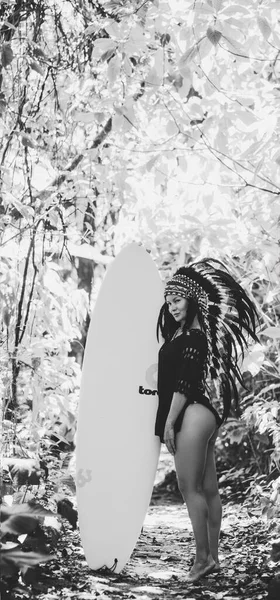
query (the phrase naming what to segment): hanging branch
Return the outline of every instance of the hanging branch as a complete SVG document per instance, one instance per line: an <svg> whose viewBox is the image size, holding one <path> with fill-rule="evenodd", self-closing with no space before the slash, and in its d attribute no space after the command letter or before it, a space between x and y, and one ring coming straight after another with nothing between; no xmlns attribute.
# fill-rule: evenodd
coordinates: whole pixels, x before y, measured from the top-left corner
<svg viewBox="0 0 280 600"><path fill-rule="evenodd" d="M23 305L27 281L27 277L31 255L35 250L35 242L37 230L40 220L34 227L30 243L25 261L25 265L23 275L22 286L18 305L15 329L15 338L14 349L11 361L12 374L11 389L11 401L9 407L11 412L16 408L17 402L17 381L19 373L19 366L17 358L19 346L21 342L26 328L35 284L35 280L37 273L37 268L35 268L33 278L27 309L22 330L21 327L23 316Z"/></svg>
<svg viewBox="0 0 280 600"><path fill-rule="evenodd" d="M19 339L19 344L21 343L26 330L27 325L31 306L32 299L34 294L35 284L36 278L39 270L35 262L35 236L34 238L34 242L32 245L32 253L33 275L31 287L31 288L27 304L26 312L24 322Z"/></svg>
<svg viewBox="0 0 280 600"><path fill-rule="evenodd" d="M21 326L23 315L22 316L24 298L27 281L27 277L30 259L33 248L34 247L37 228L39 223L38 222L33 231L25 262L21 292L19 301L18 306L17 317L15 329L15 353L16 353L20 342L21 334Z"/></svg>

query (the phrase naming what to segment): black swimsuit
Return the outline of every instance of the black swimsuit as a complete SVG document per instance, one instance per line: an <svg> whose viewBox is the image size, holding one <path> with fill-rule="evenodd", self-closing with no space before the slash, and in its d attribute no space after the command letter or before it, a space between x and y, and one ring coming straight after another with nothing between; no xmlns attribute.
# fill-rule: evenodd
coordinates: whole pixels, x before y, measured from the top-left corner
<svg viewBox="0 0 280 600"><path fill-rule="evenodd" d="M180 431L185 411L188 405L196 402L204 405L213 413L216 419L218 428L222 423L222 419L205 394L206 388L207 360L207 339L205 333L198 329L192 329L183 334L178 336L169 342L165 342L160 349L159 353L158 372L158 389L159 403L156 420L155 429L155 434L159 436L162 442L166 420L169 412L174 392L178 392L185 395L188 400L176 420L174 428L176 432Z"/></svg>

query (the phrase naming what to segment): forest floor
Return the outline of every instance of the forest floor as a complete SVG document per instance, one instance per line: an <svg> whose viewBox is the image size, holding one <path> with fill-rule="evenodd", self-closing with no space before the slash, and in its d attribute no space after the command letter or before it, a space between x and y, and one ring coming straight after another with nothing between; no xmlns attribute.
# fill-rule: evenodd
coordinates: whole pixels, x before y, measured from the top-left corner
<svg viewBox="0 0 280 600"><path fill-rule="evenodd" d="M276 565L270 561L271 539L273 528L278 526L270 521L269 525L261 515L261 508L250 501L237 502L229 501L228 491L225 498L222 489L223 517L220 545L221 572L211 574L194 584L184 582L194 557L194 542L190 524L185 507L178 492L174 487L174 474L170 476L173 466L173 458L163 448L161 455L152 501L139 540L125 569L119 574L91 571L85 560L78 529L74 530L67 522L61 535L56 552L56 559L46 564L28 571L24 582L19 582L7 596L7 600L29 599L44 600L97 600L120 599L141 600L183 598L189 600L220 600L249 599L260 600L268 598L267 591L275 574ZM270 590L269 599L280 598L279 594L272 596ZM173 483L168 485L169 478Z"/></svg>

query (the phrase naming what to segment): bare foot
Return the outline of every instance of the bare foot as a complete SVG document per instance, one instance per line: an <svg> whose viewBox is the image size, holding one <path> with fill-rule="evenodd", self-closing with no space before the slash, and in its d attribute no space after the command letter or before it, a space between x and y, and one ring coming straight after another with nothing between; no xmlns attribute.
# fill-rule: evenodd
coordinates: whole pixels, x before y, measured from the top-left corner
<svg viewBox="0 0 280 600"><path fill-rule="evenodd" d="M192 583L197 581L204 576L214 571L216 566L216 564L212 557L211 559L205 563L195 563L189 572L189 573L186 580L188 583Z"/></svg>
<svg viewBox="0 0 280 600"><path fill-rule="evenodd" d="M221 570L221 566L219 561L217 559L215 562L215 566L213 570L215 572L219 572Z"/></svg>

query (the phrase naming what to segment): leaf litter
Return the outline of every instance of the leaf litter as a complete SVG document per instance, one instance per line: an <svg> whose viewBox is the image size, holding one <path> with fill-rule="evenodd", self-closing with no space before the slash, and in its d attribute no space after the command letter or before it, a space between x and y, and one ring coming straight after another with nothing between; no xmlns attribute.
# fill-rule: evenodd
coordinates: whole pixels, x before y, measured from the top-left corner
<svg viewBox="0 0 280 600"><path fill-rule="evenodd" d="M270 560L273 528L277 530L277 523L267 522L262 516L262 508L250 500L238 503L228 501L228 495L223 499L223 518L220 542L220 553L221 571L213 573L193 584L184 581L193 561L195 548L192 531L186 508L176 490L172 489L170 474L172 467L171 459L165 454L163 468L161 460L151 504L139 539L128 563L120 574L108 572L94 572L88 566L85 559L78 530L66 523L57 546L56 558L47 564L38 566L22 576L24 585L19 583L6 595L2 594L2 600L16 600L26 598L34 600L71 600L107 600L111 598L115 600L144 600L174 598L192 600L261 600L265 598L274 600L274 596L267 596L267 590L277 571L277 565Z"/></svg>

